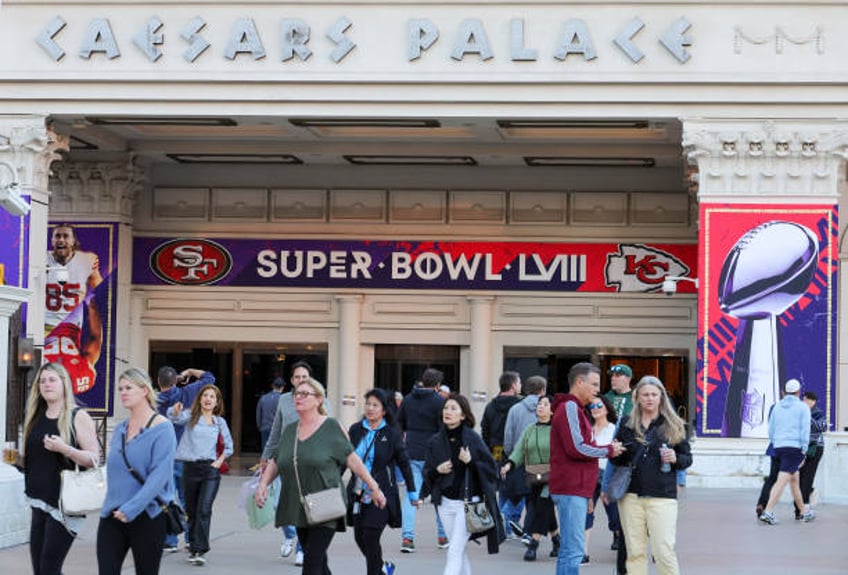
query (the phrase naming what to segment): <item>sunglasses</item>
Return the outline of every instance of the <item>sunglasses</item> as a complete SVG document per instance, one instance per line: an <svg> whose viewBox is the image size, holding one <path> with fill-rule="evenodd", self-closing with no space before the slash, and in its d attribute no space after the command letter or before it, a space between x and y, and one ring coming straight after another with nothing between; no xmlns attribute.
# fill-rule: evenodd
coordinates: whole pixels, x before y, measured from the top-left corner
<svg viewBox="0 0 848 575"><path fill-rule="evenodd" d="M604 405L602 402L597 402L599 403L590 403L588 407L591 409L598 409L605 406Z"/></svg>
<svg viewBox="0 0 848 575"><path fill-rule="evenodd" d="M302 398L306 398L310 396L319 396L319 394L315 392L303 391L297 391L292 393L296 397Z"/></svg>

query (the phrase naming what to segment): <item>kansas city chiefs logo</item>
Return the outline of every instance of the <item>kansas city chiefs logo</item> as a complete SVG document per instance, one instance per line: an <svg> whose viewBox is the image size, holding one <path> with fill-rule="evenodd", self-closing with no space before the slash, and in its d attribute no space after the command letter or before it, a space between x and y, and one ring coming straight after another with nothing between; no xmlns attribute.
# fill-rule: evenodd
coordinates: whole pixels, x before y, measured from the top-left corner
<svg viewBox="0 0 848 575"><path fill-rule="evenodd" d="M607 286L614 287L620 292L651 292L660 290L665 276L687 276L690 272L690 268L671 254L663 250L639 244L619 244L619 252L608 254L605 270L605 280Z"/></svg>

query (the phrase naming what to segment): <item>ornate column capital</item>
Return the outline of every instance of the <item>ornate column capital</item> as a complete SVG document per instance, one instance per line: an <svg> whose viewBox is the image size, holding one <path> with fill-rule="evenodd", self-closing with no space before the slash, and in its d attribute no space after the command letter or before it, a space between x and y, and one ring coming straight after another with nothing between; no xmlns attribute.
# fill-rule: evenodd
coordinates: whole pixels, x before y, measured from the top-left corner
<svg viewBox="0 0 848 575"><path fill-rule="evenodd" d="M47 124L45 116L0 116L0 163L10 166L14 173L14 177L23 195L28 195L38 202L47 203L48 195L47 188L50 166L54 161L61 158L59 152L69 150L69 138L55 133Z"/></svg>
<svg viewBox="0 0 848 575"><path fill-rule="evenodd" d="M700 201L750 200L759 197L780 201L836 201L841 168L848 157L848 122L812 120L683 119L683 147L688 162L698 167L698 193Z"/></svg>
<svg viewBox="0 0 848 575"><path fill-rule="evenodd" d="M100 162L63 162L54 169L50 184L52 195L50 210L52 217L71 215L95 215L102 217L131 220L135 199L149 183L148 170L136 162L131 154L126 161Z"/></svg>

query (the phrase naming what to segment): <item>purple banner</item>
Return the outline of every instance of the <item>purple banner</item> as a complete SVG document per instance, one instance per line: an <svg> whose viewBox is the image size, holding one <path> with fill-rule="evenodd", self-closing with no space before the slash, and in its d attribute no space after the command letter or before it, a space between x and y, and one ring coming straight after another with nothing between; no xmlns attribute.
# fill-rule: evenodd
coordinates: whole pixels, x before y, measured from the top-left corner
<svg viewBox="0 0 848 575"><path fill-rule="evenodd" d="M45 330L44 361L62 362L69 371L78 402L96 414L112 414L111 392L115 378L115 323L117 279L118 223L77 222L69 224L55 222L49 225L45 311Z"/></svg>
<svg viewBox="0 0 848 575"><path fill-rule="evenodd" d="M10 214L6 209L0 208L0 253L0 266L2 266L2 280L0 284L21 288L27 287L28 279L25 272L27 268L28 240L28 228L29 216L18 217Z"/></svg>
<svg viewBox="0 0 848 575"><path fill-rule="evenodd" d="M133 283L141 285L202 285L401 289L515 290L610 292L623 291L657 292L665 275L686 275L697 268L697 246L693 244L609 244L513 242L434 242L260 239L134 238Z"/></svg>

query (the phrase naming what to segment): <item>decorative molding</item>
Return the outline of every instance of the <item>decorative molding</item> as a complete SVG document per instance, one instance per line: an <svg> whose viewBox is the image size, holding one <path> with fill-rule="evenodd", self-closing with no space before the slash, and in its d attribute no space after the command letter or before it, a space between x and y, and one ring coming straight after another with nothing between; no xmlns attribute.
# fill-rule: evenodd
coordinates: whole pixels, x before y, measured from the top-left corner
<svg viewBox="0 0 848 575"><path fill-rule="evenodd" d="M683 139L684 152L689 163L698 166L698 196L702 200L717 196L796 197L836 200L838 193L839 170L848 157L848 122L730 120L684 120Z"/></svg>
<svg viewBox="0 0 848 575"><path fill-rule="evenodd" d="M148 184L147 169L135 163L131 155L127 162L64 162L57 165L50 180L51 197L50 204L51 217L72 215L89 217L93 215L131 219L135 199Z"/></svg>
<svg viewBox="0 0 848 575"><path fill-rule="evenodd" d="M59 152L69 150L69 138L55 133L46 123L43 116L0 116L0 160L14 167L16 180L23 194L28 195L41 202L46 203L48 194L48 180L51 163L61 158Z"/></svg>
<svg viewBox="0 0 848 575"><path fill-rule="evenodd" d="M775 54L783 54L787 42L799 46L815 42L816 53L820 55L824 53L824 33L821 26L817 26L812 34L804 37L796 38L787 34L780 26L776 27L774 33L760 37L755 37L743 32L741 26L734 26L734 53L741 54L742 51L743 41L756 46L774 43Z"/></svg>

